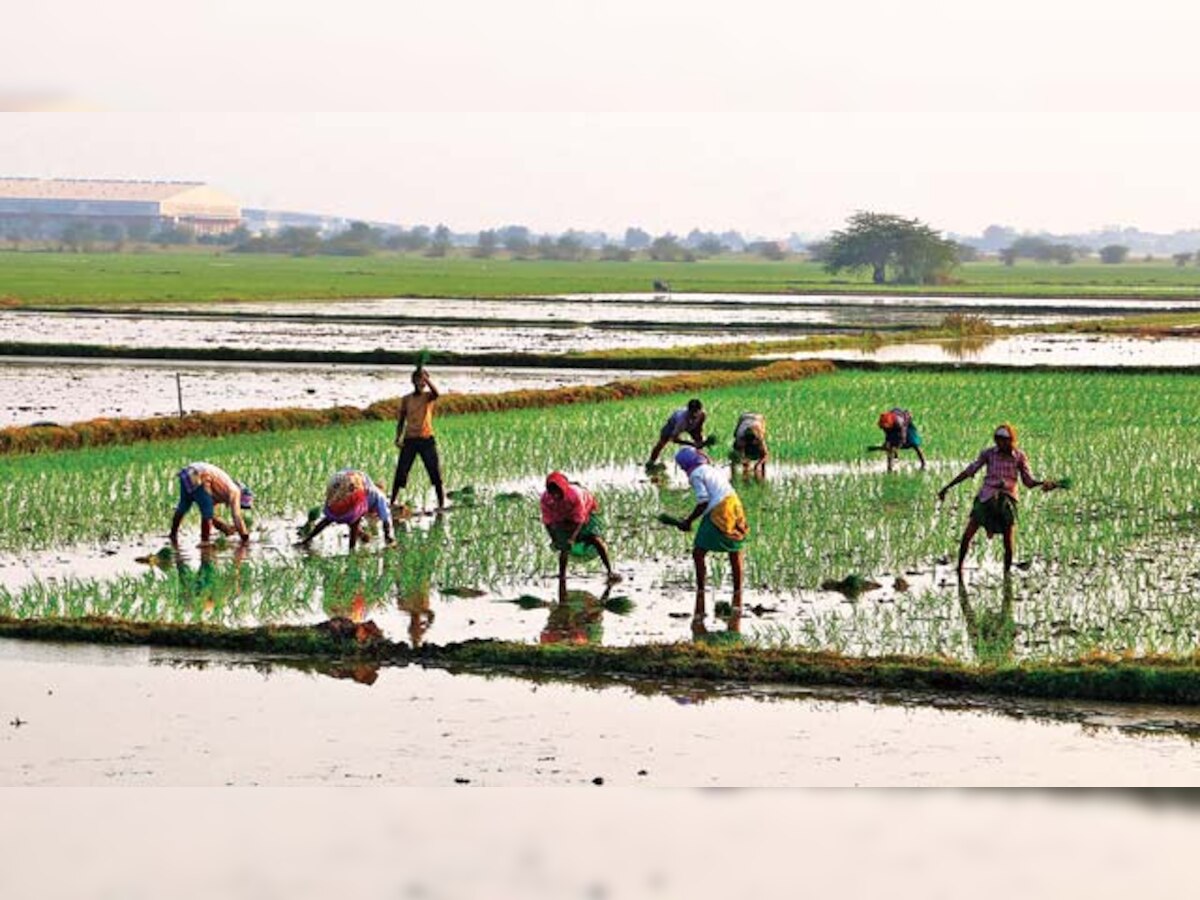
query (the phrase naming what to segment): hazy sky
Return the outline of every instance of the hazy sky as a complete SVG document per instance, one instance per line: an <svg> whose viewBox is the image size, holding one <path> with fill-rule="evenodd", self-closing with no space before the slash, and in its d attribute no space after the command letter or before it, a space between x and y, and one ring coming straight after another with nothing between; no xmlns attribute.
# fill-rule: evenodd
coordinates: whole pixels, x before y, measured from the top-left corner
<svg viewBox="0 0 1200 900"><path fill-rule="evenodd" d="M209 0L204 4L143 0L113 0L65 11L50 4L9 11L0 70L0 108L87 108L101 111L0 114L0 175L202 179L258 205L471 230L513 222L540 229L645 227L655 232L700 227L774 234L827 231L859 207L918 216L943 229L973 233L994 222L1066 232L1121 222L1157 231L1200 226L1200 53L1200 7L1164 0L1119 5L1075 0L1013 0L999 5L930 0L845 0L827 9L794 2L679 0L530 0L435 5L357 0L318 4L261 0Z"/></svg>

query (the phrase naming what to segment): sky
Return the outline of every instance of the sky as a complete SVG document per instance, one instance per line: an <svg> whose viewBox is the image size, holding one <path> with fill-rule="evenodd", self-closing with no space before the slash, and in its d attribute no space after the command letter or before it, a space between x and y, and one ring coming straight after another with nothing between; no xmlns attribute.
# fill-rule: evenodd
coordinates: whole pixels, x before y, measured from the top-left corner
<svg viewBox="0 0 1200 900"><path fill-rule="evenodd" d="M1155 0L1133 6L1075 0L1010 0L1001 6L932 0L846 0L823 8L791 2L689 0L524 0L430 4L343 0L339 4L246 0L185 4L168 0L114 0L73 9L26 4L6 14L8 40L0 65L0 112L0 175L204 180L253 205L404 223L445 223L458 232L515 223L552 232L570 227L618 232L634 224L656 233L700 228L776 236L826 233L858 208L899 213L966 235L997 222L1028 230L1084 231L1120 223L1158 232L1200 226L1200 63L1192 45L1200 29L1200 6Z"/></svg>

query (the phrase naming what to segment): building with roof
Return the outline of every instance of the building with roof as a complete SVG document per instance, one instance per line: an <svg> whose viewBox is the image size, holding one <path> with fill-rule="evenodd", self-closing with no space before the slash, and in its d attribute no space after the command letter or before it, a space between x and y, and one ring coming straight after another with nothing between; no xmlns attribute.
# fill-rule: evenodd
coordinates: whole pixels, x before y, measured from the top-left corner
<svg viewBox="0 0 1200 900"><path fill-rule="evenodd" d="M108 226L124 235L143 238L169 228L186 230L198 235L217 235L234 231L242 222L242 210L237 200L200 182L178 182L68 179L0 178L0 234L14 234L34 238L57 238L70 225Z"/></svg>

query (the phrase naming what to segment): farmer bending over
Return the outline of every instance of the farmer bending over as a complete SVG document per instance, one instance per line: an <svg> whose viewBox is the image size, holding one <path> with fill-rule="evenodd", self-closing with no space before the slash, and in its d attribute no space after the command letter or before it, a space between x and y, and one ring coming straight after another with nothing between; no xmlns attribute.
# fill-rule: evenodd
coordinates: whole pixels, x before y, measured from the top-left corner
<svg viewBox="0 0 1200 900"><path fill-rule="evenodd" d="M545 490L540 499L542 521L559 556L559 577L560 585L565 583L568 556L576 543L595 548L606 570L608 584L620 581L620 576L614 572L602 534L604 524L598 503L590 492L581 486L568 481L563 473L556 471L547 476Z"/></svg>
<svg viewBox="0 0 1200 900"><path fill-rule="evenodd" d="M364 542L369 538L361 529L362 519L367 516L376 516L382 524L385 542L388 546L394 543L390 506L381 486L372 482L368 475L359 470L343 469L334 474L328 482L322 517L307 535L299 542L299 546L308 546L313 539L328 526L335 523L345 524L349 527L350 549L354 549L360 540Z"/></svg>
<svg viewBox="0 0 1200 900"><path fill-rule="evenodd" d="M894 408L881 414L878 420L878 427L884 431L883 449L887 457L887 471L892 472L900 449L913 449L920 460L920 469L926 469L926 460L921 447L921 437L909 411L901 408Z"/></svg>
<svg viewBox="0 0 1200 900"><path fill-rule="evenodd" d="M419 454L437 496L438 509L445 509L445 495L436 443L432 426L433 408L440 395L423 366L412 373L413 391L403 397L399 406L395 442L400 451L391 489L390 500L394 505L399 489L407 487L408 477L415 459Z"/></svg>
<svg viewBox="0 0 1200 900"><path fill-rule="evenodd" d="M183 518L194 504L199 507L201 515L201 541L205 544L210 542L212 525L225 535L238 534L243 542L249 541L249 533L241 514L241 510L252 508L253 494L246 485L235 481L223 470L216 466L205 462L195 462L179 470L180 498L174 514L170 532L170 540L173 545L178 542L178 531ZM214 516L217 503L229 506L233 525L227 524Z"/></svg>
<svg viewBox="0 0 1200 900"><path fill-rule="evenodd" d="M970 478L982 468L987 467L983 484L973 503L971 513L961 539L957 565L957 570L961 575L966 556L976 532L982 526L990 537L1002 533L1004 545L1004 572L1010 572L1013 558L1015 528L1018 516L1017 485L1018 476L1027 488L1041 487L1043 491L1053 490L1058 484L1049 480L1038 480L1033 477L1028 460L1023 451L1017 449L1017 431L1011 424L1003 424L994 431L994 446L983 450L977 458L937 493L939 501L943 501L950 488Z"/></svg>
<svg viewBox="0 0 1200 900"><path fill-rule="evenodd" d="M683 448L675 455L675 461L687 474L697 503L689 515L679 523L679 528L687 533L696 519L700 518L701 522L694 539L693 554L697 583L696 603L694 618L704 619L704 599L706 576L706 558L708 551L729 553L733 580L733 606L739 613L742 603L743 567L743 543L750 530L741 501L724 472L713 464L704 454L692 448Z"/></svg>
<svg viewBox="0 0 1200 900"><path fill-rule="evenodd" d="M741 461L743 475L749 474L752 466L754 475L761 477L765 476L768 456L765 417L756 413L744 412L739 417L734 434L733 448L735 461L731 467L731 474L737 463L737 459Z"/></svg>
<svg viewBox="0 0 1200 900"><path fill-rule="evenodd" d="M690 445L698 449L704 446L703 428L706 417L700 399L690 399L686 407L675 410L667 420L660 432L659 440L652 450L649 463L657 463L659 456L669 443L690 444L681 436L686 435L691 437Z"/></svg>

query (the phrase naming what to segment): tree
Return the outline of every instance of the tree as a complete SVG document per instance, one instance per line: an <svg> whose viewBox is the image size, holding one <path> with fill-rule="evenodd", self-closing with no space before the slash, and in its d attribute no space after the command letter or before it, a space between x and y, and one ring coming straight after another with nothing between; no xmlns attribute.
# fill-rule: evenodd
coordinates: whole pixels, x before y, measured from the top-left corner
<svg viewBox="0 0 1200 900"><path fill-rule="evenodd" d="M633 253L630 249L616 244L608 243L603 246L600 251L600 261L628 262L632 259Z"/></svg>
<svg viewBox="0 0 1200 900"><path fill-rule="evenodd" d="M956 251L954 242L942 237L930 227L916 219L908 219L894 215L860 211L851 216L844 230L836 231L829 237L825 268L831 273L847 270L871 269L873 282L877 284L886 283L889 269L893 272L895 282L909 284L930 283L956 264Z"/></svg>
<svg viewBox="0 0 1200 900"><path fill-rule="evenodd" d="M653 239L649 247L649 255L652 260L659 261L669 261L692 260L691 256L681 244L675 235L669 233Z"/></svg>
<svg viewBox="0 0 1200 900"><path fill-rule="evenodd" d="M498 238L496 230L482 230L479 233L474 253L478 258L489 258L493 256L498 246Z"/></svg>
<svg viewBox="0 0 1200 900"><path fill-rule="evenodd" d="M1177 267L1185 267L1192 259L1194 254L1190 252L1181 252L1173 254L1172 259Z"/></svg>
<svg viewBox="0 0 1200 900"><path fill-rule="evenodd" d="M1128 255L1129 251L1129 247L1119 244L1109 244L1099 249L1099 254L1101 262L1107 264L1119 264L1124 262Z"/></svg>
<svg viewBox="0 0 1200 900"><path fill-rule="evenodd" d="M745 252L757 254L770 261L782 261L785 257L785 252L778 241L756 241L746 245Z"/></svg>
<svg viewBox="0 0 1200 900"><path fill-rule="evenodd" d="M327 241L323 252L334 255L355 256L366 256L372 254L383 242L383 233L381 229L374 228L364 222L358 221L352 221L348 229L336 235Z"/></svg>
<svg viewBox="0 0 1200 900"><path fill-rule="evenodd" d="M648 248L651 244L652 239L650 234L642 229L637 227L630 227L626 229L624 240L624 246L629 249L635 251Z"/></svg>
<svg viewBox="0 0 1200 900"><path fill-rule="evenodd" d="M583 241L579 233L569 230L558 237L554 245L556 259L573 261L577 261L585 257L587 252Z"/></svg>
<svg viewBox="0 0 1200 900"><path fill-rule="evenodd" d="M445 257L448 251L451 243L451 233L447 226L440 224L434 230L426 255L432 257Z"/></svg>
<svg viewBox="0 0 1200 900"><path fill-rule="evenodd" d="M498 233L500 241L506 250L515 255L522 255L528 253L533 245L533 240L529 229L524 226L510 225L500 229Z"/></svg>

